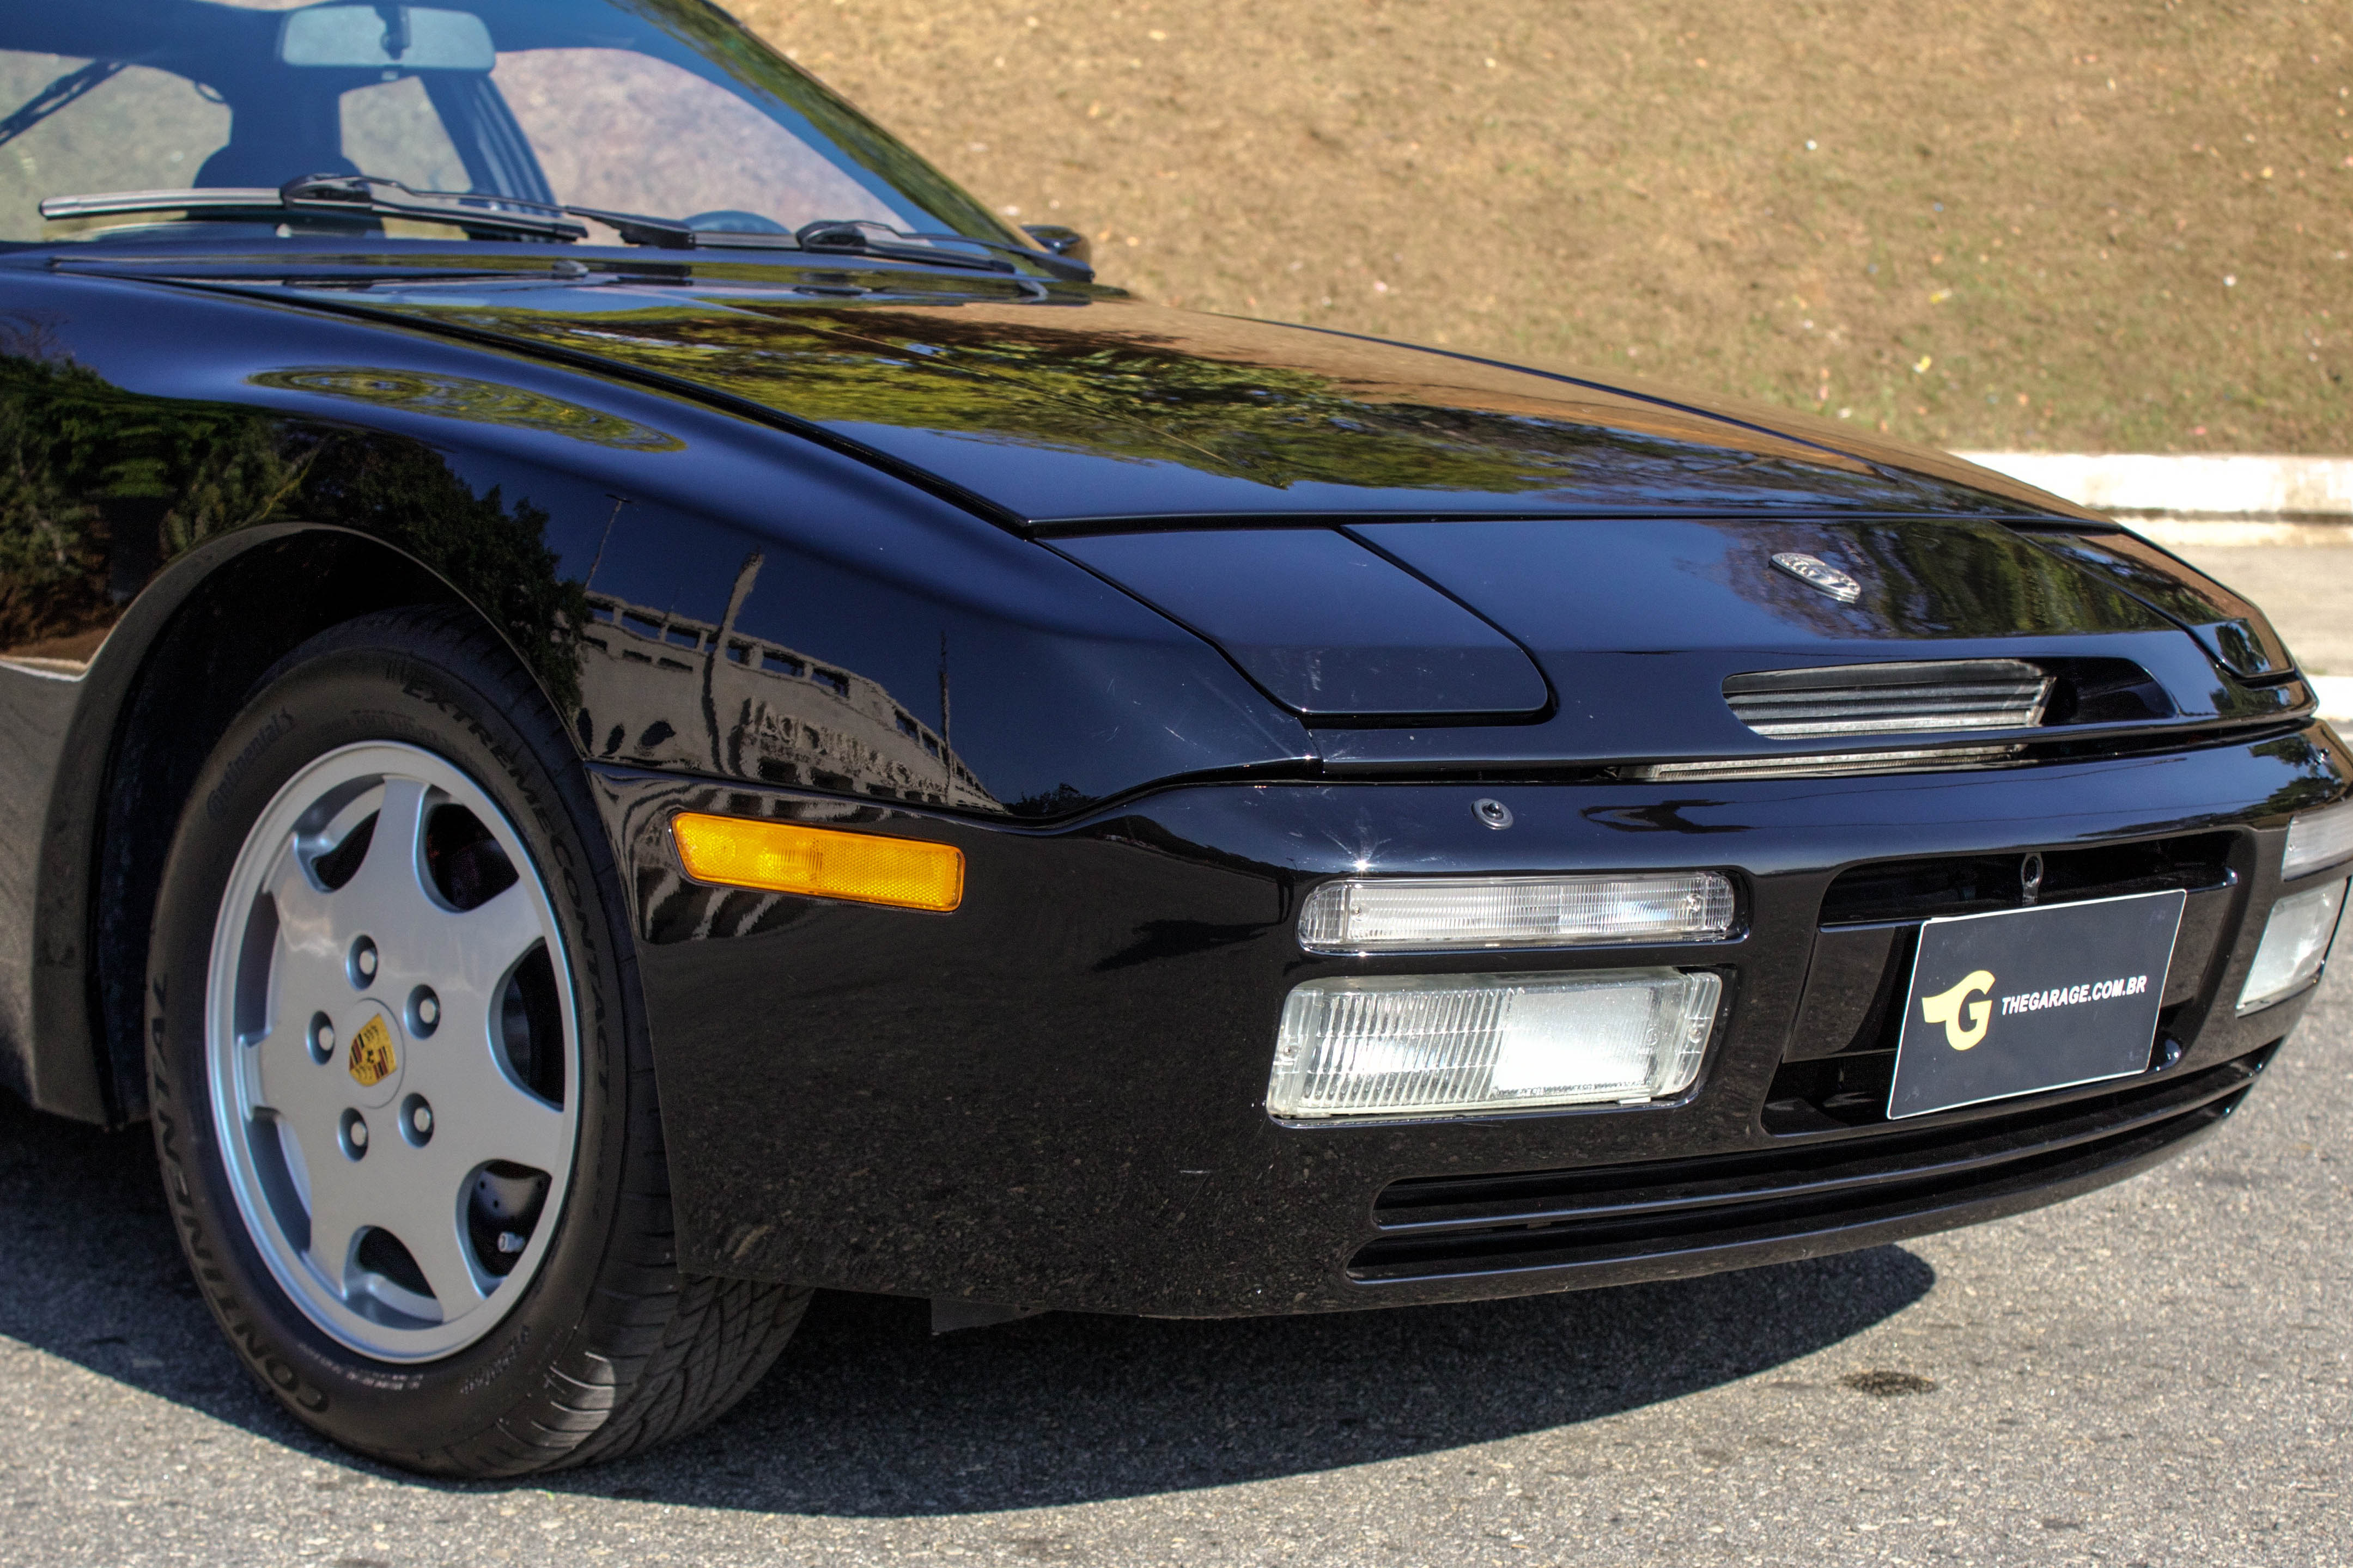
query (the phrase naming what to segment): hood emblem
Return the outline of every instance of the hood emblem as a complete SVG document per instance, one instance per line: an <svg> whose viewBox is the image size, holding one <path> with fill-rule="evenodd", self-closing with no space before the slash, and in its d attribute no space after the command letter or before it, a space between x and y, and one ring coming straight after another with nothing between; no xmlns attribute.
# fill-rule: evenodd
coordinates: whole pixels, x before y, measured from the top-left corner
<svg viewBox="0 0 2353 1568"><path fill-rule="evenodd" d="M1854 577L1811 554L1795 552L1776 552L1770 559L1774 566L1842 604L1854 605L1862 595L1862 584Z"/></svg>

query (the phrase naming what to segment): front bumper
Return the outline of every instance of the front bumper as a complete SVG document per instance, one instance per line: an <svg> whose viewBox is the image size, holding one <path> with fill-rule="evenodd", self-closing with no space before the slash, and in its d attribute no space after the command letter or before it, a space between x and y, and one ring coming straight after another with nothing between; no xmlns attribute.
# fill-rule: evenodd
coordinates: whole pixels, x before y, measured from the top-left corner
<svg viewBox="0 0 2353 1568"><path fill-rule="evenodd" d="M696 1271L1029 1306L1203 1317L1482 1298L1686 1274L1841 1250L2020 1211L2115 1180L2166 1156L2228 1115L2299 1017L2309 992L2241 1018L2232 1007L2272 902L2287 816L2346 794L2353 761L2321 725L2252 743L2003 772L1673 785L1506 784L1217 784L1171 789L1052 831L1012 829L817 797L608 771L599 784L629 869L685 1267ZM1262 1105L1277 1019L1293 985L1328 974L1644 966L1717 968L1727 997L1699 1081L1676 1101L1376 1125L1279 1125ZM2168 885L2190 891L2149 1071L2131 1079L1887 1123L1882 1111L1893 1024L1880 994L1922 918L2001 898L1974 872L2031 849L2053 867L2050 900ZM1435 958L1311 956L1294 940L1300 900L1333 875L1727 868L1744 889L1745 934L1729 943ZM795 817L955 842L968 857L965 903L946 917L696 887L679 873L666 822L681 809ZM1513 827L1493 831L1472 809L1484 796L1510 806Z"/></svg>

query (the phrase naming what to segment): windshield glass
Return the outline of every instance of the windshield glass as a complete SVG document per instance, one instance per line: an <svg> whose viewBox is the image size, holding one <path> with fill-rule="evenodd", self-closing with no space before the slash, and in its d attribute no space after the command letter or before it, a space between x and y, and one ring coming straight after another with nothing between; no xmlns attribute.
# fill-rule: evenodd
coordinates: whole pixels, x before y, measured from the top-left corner
<svg viewBox="0 0 2353 1568"><path fill-rule="evenodd" d="M688 221L697 229L784 233L817 220L859 220L1020 243L1019 237L913 153L703 0L451 0L435 6L341 3L296 5L253 0L0 0L0 240L47 240L194 227L186 220L150 216L45 222L37 208L43 198L132 191L276 187L306 175L368 174L424 189L575 205ZM447 235L446 228L392 218L375 226L389 234ZM592 242L617 237L592 222Z"/></svg>

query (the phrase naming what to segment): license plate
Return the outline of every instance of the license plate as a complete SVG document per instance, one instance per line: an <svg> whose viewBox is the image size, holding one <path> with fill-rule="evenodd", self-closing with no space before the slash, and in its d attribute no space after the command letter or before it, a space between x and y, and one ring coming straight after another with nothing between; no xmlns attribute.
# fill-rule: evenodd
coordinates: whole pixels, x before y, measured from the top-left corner
<svg viewBox="0 0 2353 1568"><path fill-rule="evenodd" d="M1887 1111L1891 1120L2138 1073L2149 1065L2159 1006L2187 894L2175 890L1926 921L1921 928Z"/></svg>

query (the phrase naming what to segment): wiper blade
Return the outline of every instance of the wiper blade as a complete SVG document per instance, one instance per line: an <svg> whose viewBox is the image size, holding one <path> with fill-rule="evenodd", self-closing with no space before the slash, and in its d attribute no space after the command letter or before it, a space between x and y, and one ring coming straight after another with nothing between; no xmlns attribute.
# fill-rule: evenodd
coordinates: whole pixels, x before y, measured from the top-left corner
<svg viewBox="0 0 2353 1568"><path fill-rule="evenodd" d="M300 177L280 187L221 187L113 193L46 198L38 205L45 220L179 211L196 213L255 212L301 216L357 216L411 218L459 226L468 233L577 241L588 237L586 226L561 216L562 209L517 198L415 190L399 182L380 176L324 174Z"/></svg>
<svg viewBox="0 0 2353 1568"><path fill-rule="evenodd" d="M1092 282L1094 271L1086 264L1053 252L958 234L903 231L876 220L818 220L787 234L696 228L681 221L578 205L560 205L515 197L415 189L387 176L321 174L300 177L280 187L225 187L114 193L46 198L38 209L47 220L162 212L279 212L308 216L342 215L406 217L452 225L469 232L579 241L589 232L573 218L586 218L611 227L629 245L660 248L786 248L818 254L866 256L1013 274L1018 268L997 255L959 252L945 247L964 246L1026 259L1061 281Z"/></svg>

